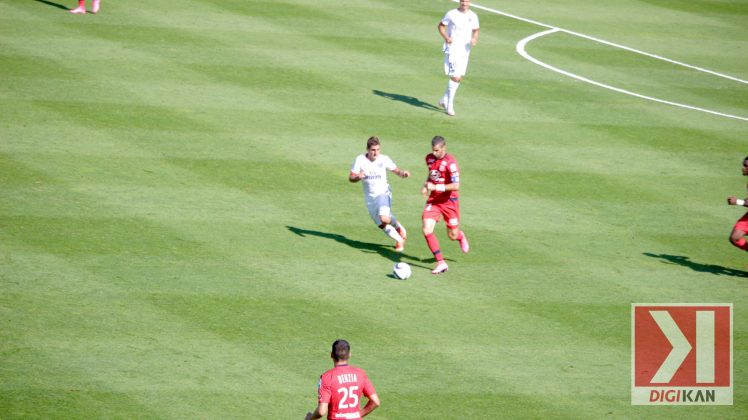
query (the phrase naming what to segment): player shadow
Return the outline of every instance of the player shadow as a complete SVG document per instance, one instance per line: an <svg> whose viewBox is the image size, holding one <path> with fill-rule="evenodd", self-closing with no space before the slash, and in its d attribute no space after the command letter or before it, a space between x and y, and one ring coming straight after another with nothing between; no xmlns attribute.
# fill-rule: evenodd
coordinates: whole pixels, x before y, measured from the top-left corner
<svg viewBox="0 0 748 420"><path fill-rule="evenodd" d="M429 110L443 112L443 110L436 106L422 101L415 97L392 93L385 92L378 90L372 90L373 94L388 99L395 101L402 102L416 107L423 108Z"/></svg>
<svg viewBox="0 0 748 420"><path fill-rule="evenodd" d="M70 8L66 6L58 3L57 3L46 0L35 0L35 1L54 7L65 10L67 10Z"/></svg>
<svg viewBox="0 0 748 420"><path fill-rule="evenodd" d="M377 253L393 262L398 262L408 260L410 265L424 268L428 268L427 266L416 264L412 261L423 263L429 261L404 253L399 253L394 251L393 247L385 245L359 241L350 239L343 235L318 231L299 228L291 226L286 226L290 232L302 237L313 236L335 240L335 241L368 253Z"/></svg>
<svg viewBox="0 0 748 420"><path fill-rule="evenodd" d="M654 258L662 259L664 263L680 265L692 269L693 271L709 273L716 275L722 275L748 278L748 272L744 271L711 264L704 264L693 261L687 256L680 256L664 254L654 254L645 252L643 255Z"/></svg>

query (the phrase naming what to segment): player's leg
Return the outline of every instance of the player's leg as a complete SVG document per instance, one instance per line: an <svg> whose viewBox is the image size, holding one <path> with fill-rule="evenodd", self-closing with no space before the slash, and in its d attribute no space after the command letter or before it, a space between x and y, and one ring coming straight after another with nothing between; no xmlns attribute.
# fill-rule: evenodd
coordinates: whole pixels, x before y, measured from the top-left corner
<svg viewBox="0 0 748 420"><path fill-rule="evenodd" d="M737 221L730 235L730 242L735 246L741 249L748 251L748 243L745 238L745 236L748 231L748 213L747 213Z"/></svg>
<svg viewBox="0 0 748 420"><path fill-rule="evenodd" d="M447 104L446 109L448 115L452 116L456 115L454 108L454 100L462 79L461 75L457 77L451 77L448 82L448 88L447 86L448 94L448 100Z"/></svg>
<svg viewBox="0 0 748 420"><path fill-rule="evenodd" d="M449 101L449 96L450 90L449 83L443 95L438 104L442 108L446 111ZM453 71L452 63L451 65L449 58L449 54L444 54L444 72L449 78Z"/></svg>
<svg viewBox="0 0 748 420"><path fill-rule="evenodd" d="M432 208L432 205L427 204L422 216L422 230L428 246L433 255L436 260L436 265L431 274L438 274L447 271L448 267L441 252L439 242L434 233L435 226L441 216L439 210Z"/></svg>
<svg viewBox="0 0 748 420"><path fill-rule="evenodd" d="M86 13L85 4L85 0L78 0L78 7L75 8L70 10L70 13L77 14L84 14Z"/></svg>
<svg viewBox="0 0 748 420"><path fill-rule="evenodd" d="M468 253L470 249L469 243L466 236L463 231L460 230L459 227L452 227L454 228L447 227L447 231L448 237L452 240L460 242L460 247L463 253Z"/></svg>
<svg viewBox="0 0 748 420"><path fill-rule="evenodd" d="M439 103L439 106L446 110L447 114L451 116L455 115L454 108L454 96L455 96L461 80L461 76L459 73L459 69L460 65L454 54L445 54L444 69L445 73L449 78L446 90L442 98Z"/></svg>
<svg viewBox="0 0 748 420"><path fill-rule="evenodd" d="M391 215L390 200L388 196L383 194L367 201L367 205L371 218L384 233L396 242L396 250L402 251L404 248L404 241L396 229L391 225Z"/></svg>
<svg viewBox="0 0 748 420"><path fill-rule="evenodd" d="M100 0L93 0L92 3L92 13L98 13L98 12L100 9Z"/></svg>
<svg viewBox="0 0 748 420"><path fill-rule="evenodd" d="M390 224L395 228L402 238L404 242L405 241L407 240L407 232L404 226L402 225L394 214L395 213L391 213L390 216L391 216L391 220Z"/></svg>
<svg viewBox="0 0 748 420"><path fill-rule="evenodd" d="M746 232L735 227L730 234L730 242L735 246L743 250L748 251L748 242L745 238Z"/></svg>
<svg viewBox="0 0 748 420"><path fill-rule="evenodd" d="M466 72L469 54L461 54L459 55L450 55L447 61L446 67L449 78L447 89L445 96L447 100L445 106L448 115L455 116L454 103L457 91Z"/></svg>
<svg viewBox="0 0 748 420"><path fill-rule="evenodd" d="M470 249L469 243L466 236L463 231L459 229L459 201L450 201L442 206L442 213L445 219L448 237L452 240L459 242L462 253L468 253Z"/></svg>
<svg viewBox="0 0 748 420"><path fill-rule="evenodd" d="M404 251L405 242L405 238L401 235L399 230L393 226L391 217L386 214L379 214L379 226L384 232L387 235L391 238L396 241L395 251L400 252Z"/></svg>

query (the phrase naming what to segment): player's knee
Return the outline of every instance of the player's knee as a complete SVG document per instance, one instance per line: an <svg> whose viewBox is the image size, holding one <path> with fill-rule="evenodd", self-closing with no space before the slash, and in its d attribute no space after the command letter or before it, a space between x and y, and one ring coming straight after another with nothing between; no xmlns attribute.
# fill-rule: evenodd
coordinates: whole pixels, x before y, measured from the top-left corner
<svg viewBox="0 0 748 420"><path fill-rule="evenodd" d="M390 216L380 215L380 220L382 224L386 225L391 223L391 218Z"/></svg>

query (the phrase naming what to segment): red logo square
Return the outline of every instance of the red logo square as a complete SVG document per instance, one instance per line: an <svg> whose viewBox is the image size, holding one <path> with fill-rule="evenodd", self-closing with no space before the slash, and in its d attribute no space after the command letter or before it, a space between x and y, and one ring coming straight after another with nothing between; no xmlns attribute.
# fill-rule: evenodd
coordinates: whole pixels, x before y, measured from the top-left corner
<svg viewBox="0 0 748 420"><path fill-rule="evenodd" d="M632 404L686 405L732 404L732 304L632 304Z"/></svg>

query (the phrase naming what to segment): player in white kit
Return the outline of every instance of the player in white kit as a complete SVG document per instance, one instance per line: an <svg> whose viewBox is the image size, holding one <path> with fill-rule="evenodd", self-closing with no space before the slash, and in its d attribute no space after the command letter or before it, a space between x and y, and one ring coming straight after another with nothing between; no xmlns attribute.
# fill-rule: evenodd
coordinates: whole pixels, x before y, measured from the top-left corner
<svg viewBox="0 0 748 420"><path fill-rule="evenodd" d="M354 162L349 175L349 181L353 183L363 180L363 189L366 206L373 221L390 237L396 242L395 251L403 252L407 234L405 229L397 220L392 212L392 194L387 179L387 171L391 171L402 178L410 177L409 171L399 169L396 165L388 156L381 154L381 146L378 137L372 136L367 141L367 153L357 156Z"/></svg>
<svg viewBox="0 0 748 420"><path fill-rule="evenodd" d="M443 49L444 53L444 70L449 79L447 88L439 104L451 116L455 115L454 106L454 98L461 82L466 73L471 47L476 45L480 31L478 16L470 10L470 0L461 0L458 8L447 12L438 25L438 30L444 41Z"/></svg>

